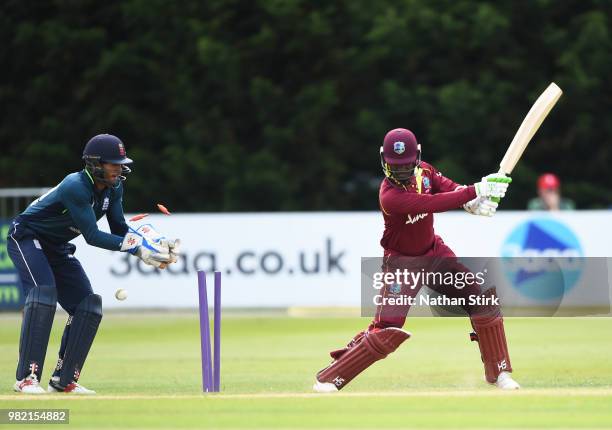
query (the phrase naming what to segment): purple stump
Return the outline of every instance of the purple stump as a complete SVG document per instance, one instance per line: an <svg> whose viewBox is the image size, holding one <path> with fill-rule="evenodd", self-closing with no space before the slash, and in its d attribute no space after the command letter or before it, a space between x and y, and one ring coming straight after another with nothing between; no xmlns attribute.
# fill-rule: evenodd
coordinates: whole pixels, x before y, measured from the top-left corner
<svg viewBox="0 0 612 430"><path fill-rule="evenodd" d="M213 391L218 392L220 391L220 342L221 320L221 272L216 271L214 275L214 342L214 366Z"/></svg>
<svg viewBox="0 0 612 430"><path fill-rule="evenodd" d="M206 282L206 275L204 271L198 271L199 308L201 345L202 372L203 384L203 392L209 392L213 391L213 379L211 361L210 328Z"/></svg>

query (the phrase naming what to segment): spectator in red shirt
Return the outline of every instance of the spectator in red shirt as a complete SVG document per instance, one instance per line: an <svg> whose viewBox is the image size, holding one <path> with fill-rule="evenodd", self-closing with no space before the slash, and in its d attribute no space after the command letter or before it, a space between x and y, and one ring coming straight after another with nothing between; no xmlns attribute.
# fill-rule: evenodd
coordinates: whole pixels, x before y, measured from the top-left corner
<svg viewBox="0 0 612 430"><path fill-rule="evenodd" d="M538 197L531 199L528 204L528 210L535 210L554 211L559 210L575 210L575 205L572 200L561 197L561 183L558 177L551 173L546 173L539 176L537 183Z"/></svg>

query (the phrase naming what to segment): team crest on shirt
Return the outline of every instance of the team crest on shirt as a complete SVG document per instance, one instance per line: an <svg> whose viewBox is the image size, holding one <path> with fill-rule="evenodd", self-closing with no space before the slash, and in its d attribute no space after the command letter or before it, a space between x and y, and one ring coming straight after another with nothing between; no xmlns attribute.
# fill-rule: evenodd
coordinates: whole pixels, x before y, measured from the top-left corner
<svg viewBox="0 0 612 430"><path fill-rule="evenodd" d="M425 188L431 188L431 183L429 177L423 177L422 181L424 189Z"/></svg>
<svg viewBox="0 0 612 430"><path fill-rule="evenodd" d="M102 206L102 211L107 211L107 210L109 206L109 197L105 197Z"/></svg>
<svg viewBox="0 0 612 430"><path fill-rule="evenodd" d="M401 141L396 141L398 142L394 142L393 149L396 154L400 155L404 153L405 151L405 143Z"/></svg>

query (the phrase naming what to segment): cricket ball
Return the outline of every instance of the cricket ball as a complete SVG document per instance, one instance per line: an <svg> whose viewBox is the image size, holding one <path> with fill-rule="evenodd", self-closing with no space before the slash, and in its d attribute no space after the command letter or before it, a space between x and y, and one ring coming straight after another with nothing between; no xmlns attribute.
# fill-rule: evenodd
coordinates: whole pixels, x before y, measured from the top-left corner
<svg viewBox="0 0 612 430"><path fill-rule="evenodd" d="M115 293L115 298L120 301L127 299L128 295L128 294L127 290L123 289L119 288L121 289L117 289Z"/></svg>

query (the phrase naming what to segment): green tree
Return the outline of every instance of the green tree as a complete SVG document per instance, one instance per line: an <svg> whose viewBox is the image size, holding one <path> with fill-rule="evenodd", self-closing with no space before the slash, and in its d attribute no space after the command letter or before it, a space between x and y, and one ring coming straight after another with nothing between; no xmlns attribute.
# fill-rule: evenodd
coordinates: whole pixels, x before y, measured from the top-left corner
<svg viewBox="0 0 612 430"><path fill-rule="evenodd" d="M522 208L534 194L537 175L547 170L561 175L566 195L576 200L580 208L607 207L612 201L612 183L606 172L610 159L612 86L609 77L612 73L610 24L612 4L599 0L536 1L398 0L364 1L262 0L251 2L223 0L173 2L133 0L110 2L59 0L44 2L5 1L0 7L1 62L0 99L2 156L0 160L0 187L53 185L67 173L81 168L80 154L87 138L104 131L121 136L135 165L127 186L126 206L129 211L147 210L160 200L176 211L344 210L376 209L380 177L378 148L386 130L397 127L412 128L422 144L424 157L452 178L468 184L495 169L518 126L538 94L554 79L564 90L563 98L537 135L515 171L513 185L503 208Z"/></svg>

